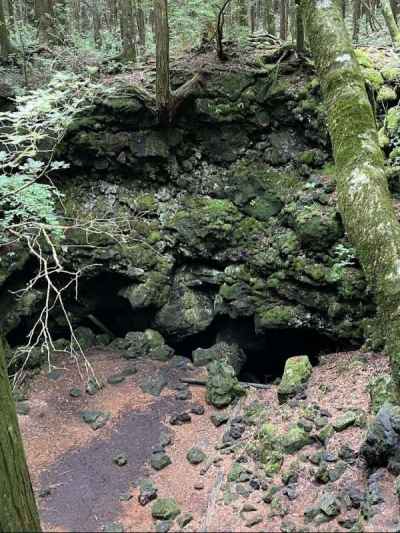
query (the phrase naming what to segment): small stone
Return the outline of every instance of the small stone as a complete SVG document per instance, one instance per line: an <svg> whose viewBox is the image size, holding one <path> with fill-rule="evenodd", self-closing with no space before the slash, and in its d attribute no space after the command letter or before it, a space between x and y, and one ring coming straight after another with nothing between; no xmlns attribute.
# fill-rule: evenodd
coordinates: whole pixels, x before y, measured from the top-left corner
<svg viewBox="0 0 400 533"><path fill-rule="evenodd" d="M188 461L192 464L195 465L202 463L206 458L207 456L201 449L194 447L188 451L186 456Z"/></svg>
<svg viewBox="0 0 400 533"><path fill-rule="evenodd" d="M155 529L156 533L168 533L170 530L173 524L173 520L165 520L161 521L157 521Z"/></svg>
<svg viewBox="0 0 400 533"><path fill-rule="evenodd" d="M272 501L274 496L280 489L280 487L276 485L271 485L262 496L262 499L265 503L270 504Z"/></svg>
<svg viewBox="0 0 400 533"><path fill-rule="evenodd" d="M321 451L317 451L319 452L316 452L309 457L310 462L314 464L315 465L319 465L322 461L323 456L323 452Z"/></svg>
<svg viewBox="0 0 400 533"><path fill-rule="evenodd" d="M78 398L82 396L82 392L81 389L77 388L71 388L69 392L70 397L74 398Z"/></svg>
<svg viewBox="0 0 400 533"><path fill-rule="evenodd" d="M313 423L310 421L304 418L302 418L297 422L298 426L302 428L307 432L311 432L313 428Z"/></svg>
<svg viewBox="0 0 400 533"><path fill-rule="evenodd" d="M121 467L126 465L128 462L128 458L126 454L122 453L119 454L113 457L113 461L116 465Z"/></svg>
<svg viewBox="0 0 400 533"><path fill-rule="evenodd" d="M195 404L191 409L191 413L195 414L196 415L204 415L205 411L205 409L203 405L199 404Z"/></svg>
<svg viewBox="0 0 400 533"><path fill-rule="evenodd" d="M171 464L172 462L170 458L167 454L163 453L154 453L151 458L150 462L153 469L159 471L165 468Z"/></svg>
<svg viewBox="0 0 400 533"><path fill-rule="evenodd" d="M105 533L124 533L124 529L122 525L120 523L114 522L108 522L110 523L106 523L102 528L102 531Z"/></svg>
<svg viewBox="0 0 400 533"><path fill-rule="evenodd" d="M282 490L282 493L287 496L287 497L290 501L294 501L297 497L297 492L295 483L286 487Z"/></svg>
<svg viewBox="0 0 400 533"><path fill-rule="evenodd" d="M191 392L188 390L181 390L176 393L175 398L178 400L185 401L191 398Z"/></svg>
<svg viewBox="0 0 400 533"><path fill-rule="evenodd" d="M191 417L189 413L184 412L176 415L173 415L170 419L169 423L172 425L181 425L192 422L191 421Z"/></svg>
<svg viewBox="0 0 400 533"><path fill-rule="evenodd" d="M243 484L240 483L236 485L236 493L244 498L248 498L252 492Z"/></svg>
<svg viewBox="0 0 400 533"><path fill-rule="evenodd" d="M323 484L325 484L329 482L330 481L329 470L326 463L322 463L316 471L314 475L315 480Z"/></svg>
<svg viewBox="0 0 400 533"><path fill-rule="evenodd" d="M245 503L242 508L240 512L242 513L246 513L255 511L259 510L254 505L249 503Z"/></svg>
<svg viewBox="0 0 400 533"><path fill-rule="evenodd" d="M167 380L165 376L160 372L157 375L151 376L146 377L142 384L140 386L143 392L155 396L160 396L161 392L165 388L167 384Z"/></svg>
<svg viewBox="0 0 400 533"><path fill-rule="evenodd" d="M137 368L135 367L128 367L122 371L121 374L121 375L125 377L129 377L137 373Z"/></svg>
<svg viewBox="0 0 400 533"><path fill-rule="evenodd" d="M263 516L260 514L255 514L246 519L245 524L246 527L250 528L262 522L263 520Z"/></svg>
<svg viewBox="0 0 400 533"><path fill-rule="evenodd" d="M328 425L324 426L318 434L318 439L319 439L321 443L326 444L330 437L334 434L334 430L331 424L326 424Z"/></svg>
<svg viewBox="0 0 400 533"><path fill-rule="evenodd" d="M342 461L339 461L333 468L329 470L329 478L331 482L334 482L338 480L344 473L347 469L347 467L348 467L346 463Z"/></svg>
<svg viewBox="0 0 400 533"><path fill-rule="evenodd" d="M327 424L328 424L328 420L327 417L319 416L315 418L314 423L318 430L322 428Z"/></svg>
<svg viewBox="0 0 400 533"><path fill-rule="evenodd" d="M86 386L86 393L89 395L94 395L103 387L101 383L96 379L94 378L90 378L87 383Z"/></svg>
<svg viewBox="0 0 400 533"><path fill-rule="evenodd" d="M243 434L244 433L246 428L244 424L234 423L236 424L232 424L230 429L229 432L230 437L234 440L236 440L240 439Z"/></svg>
<svg viewBox="0 0 400 533"><path fill-rule="evenodd" d="M181 529L183 528L190 523L193 519L193 514L189 512L187 512L178 517L177 522L179 526Z"/></svg>
<svg viewBox="0 0 400 533"><path fill-rule="evenodd" d="M338 459L338 455L332 452L324 452L322 458L324 461L329 462L336 462Z"/></svg>
<svg viewBox="0 0 400 533"><path fill-rule="evenodd" d="M169 434L165 432L162 432L160 435L159 443L162 448L164 448L172 444L172 435Z"/></svg>
<svg viewBox="0 0 400 533"><path fill-rule="evenodd" d="M400 499L400 476L398 476L395 481L395 492L398 498Z"/></svg>
<svg viewBox="0 0 400 533"><path fill-rule="evenodd" d="M272 518L276 516L283 517L287 515L289 511L288 507L282 498L278 496L274 496L271 503L271 511L269 516Z"/></svg>
<svg viewBox="0 0 400 533"><path fill-rule="evenodd" d="M347 411L342 415L337 418L332 424L334 429L338 432L340 432L355 424L357 420L357 415L355 412L351 411Z"/></svg>
<svg viewBox="0 0 400 533"><path fill-rule="evenodd" d="M319 501L319 507L322 512L327 516L332 517L338 516L340 513L340 502L334 494L329 492L325 492L321 497Z"/></svg>
<svg viewBox="0 0 400 533"><path fill-rule="evenodd" d="M353 449L346 445L343 445L340 449L338 454L340 458L348 464L354 464L357 458L358 453L353 450Z"/></svg>
<svg viewBox="0 0 400 533"><path fill-rule="evenodd" d="M293 522L287 521L282 521L281 526L281 532L284 533L294 533L297 531L296 526Z"/></svg>
<svg viewBox="0 0 400 533"><path fill-rule="evenodd" d="M291 454L296 452L300 450L312 442L308 433L304 431L304 429L296 425L290 427L283 437L283 446L286 452Z"/></svg>
<svg viewBox="0 0 400 533"><path fill-rule="evenodd" d="M232 466L228 474L228 481L233 482L235 482L239 480L240 475L244 472L245 472L245 468L239 463L235 462Z"/></svg>
<svg viewBox="0 0 400 533"><path fill-rule="evenodd" d="M56 381L62 377L63 375L63 371L58 369L54 369L47 374L48 379Z"/></svg>
<svg viewBox="0 0 400 533"><path fill-rule="evenodd" d="M350 511L342 515L338 518L338 522L341 527L345 529L352 529L353 526L357 523L358 519L358 512L354 511Z"/></svg>
<svg viewBox="0 0 400 533"><path fill-rule="evenodd" d="M195 491L196 490L200 490L199 491L204 489L204 483L200 482L196 482L194 486Z"/></svg>
<svg viewBox="0 0 400 533"><path fill-rule="evenodd" d="M99 429L105 425L110 418L110 414L99 411L84 411L80 413L82 419L86 424L90 425L93 430Z"/></svg>
<svg viewBox="0 0 400 533"><path fill-rule="evenodd" d="M307 355L299 356L288 358L286 362L283 376L278 389L278 398L280 403L284 403L289 399L304 391L306 385L312 374L312 366Z"/></svg>
<svg viewBox="0 0 400 533"><path fill-rule="evenodd" d="M152 517L156 519L163 520L172 520L178 516L181 512L179 507L176 502L174 498L158 498L152 506Z"/></svg>
<svg viewBox="0 0 400 533"><path fill-rule="evenodd" d="M105 426L107 422L111 417L112 416L108 413L100 413L100 414L93 423L90 424L92 429L95 431Z"/></svg>
<svg viewBox="0 0 400 533"><path fill-rule="evenodd" d="M119 500L122 502L125 502L130 501L133 497L134 496L130 493L120 494Z"/></svg>
<svg viewBox="0 0 400 533"><path fill-rule="evenodd" d="M319 507L315 506L311 506L313 507L308 507L304 509L303 516L304 514L304 519L305 523L308 523L314 520L317 515L318 515L320 510Z"/></svg>
<svg viewBox="0 0 400 533"><path fill-rule="evenodd" d="M247 472L242 472L239 477L238 481L242 483L248 482L251 478L251 475Z"/></svg>
<svg viewBox="0 0 400 533"><path fill-rule="evenodd" d="M16 410L17 414L22 416L26 416L28 415L30 411L30 407L28 403L26 402L18 402L16 405Z"/></svg>
<svg viewBox="0 0 400 533"><path fill-rule="evenodd" d="M227 423L229 419L229 416L225 414L221 413L215 413L210 416L210 418L212 422L215 427L218 427L222 425Z"/></svg>
<svg viewBox="0 0 400 533"><path fill-rule="evenodd" d="M157 488L151 479L142 479L139 484L139 493L138 500L141 506L145 506L151 501L157 498L157 492L158 492Z"/></svg>
<svg viewBox="0 0 400 533"><path fill-rule="evenodd" d="M255 491L256 491L260 490L261 486L260 481L256 478L254 478L250 480L249 484L251 488Z"/></svg>
<svg viewBox="0 0 400 533"><path fill-rule="evenodd" d="M47 487L41 490L40 489L39 495L38 493L39 498L45 498L51 495L51 488Z"/></svg>
<svg viewBox="0 0 400 533"><path fill-rule="evenodd" d="M107 379L107 383L111 385L117 385L125 381L125 377L122 373L120 374L116 374L108 377Z"/></svg>

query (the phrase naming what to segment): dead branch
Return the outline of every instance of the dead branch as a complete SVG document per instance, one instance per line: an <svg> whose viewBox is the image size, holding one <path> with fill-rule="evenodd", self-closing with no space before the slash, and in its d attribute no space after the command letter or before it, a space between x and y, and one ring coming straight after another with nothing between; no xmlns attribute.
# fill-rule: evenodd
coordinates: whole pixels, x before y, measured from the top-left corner
<svg viewBox="0 0 400 533"><path fill-rule="evenodd" d="M223 30L225 19L224 14L226 9L231 1L232 0L225 0L224 3L219 11L217 21L216 42L217 40L217 56L220 61L226 61L227 57L223 49Z"/></svg>

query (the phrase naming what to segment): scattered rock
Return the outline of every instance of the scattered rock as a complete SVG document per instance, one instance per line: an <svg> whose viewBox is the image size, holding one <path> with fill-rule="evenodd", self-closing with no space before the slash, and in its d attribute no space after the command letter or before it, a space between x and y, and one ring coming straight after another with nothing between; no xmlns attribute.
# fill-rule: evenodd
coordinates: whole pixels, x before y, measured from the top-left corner
<svg viewBox="0 0 400 533"><path fill-rule="evenodd" d="M69 392L70 397L74 398L78 398L82 396L82 392L81 389L77 388L71 388Z"/></svg>
<svg viewBox="0 0 400 533"><path fill-rule="evenodd" d="M192 354L193 364L196 366L206 366L213 361L220 360L226 361L234 370L237 376L240 373L246 361L246 357L243 351L238 344L234 343L220 342L209 348L204 349L200 348L196 349Z"/></svg>
<svg viewBox="0 0 400 533"><path fill-rule="evenodd" d="M52 492L50 487L46 487L46 488L40 490L40 492L38 494L39 498L45 498L51 495Z"/></svg>
<svg viewBox="0 0 400 533"><path fill-rule="evenodd" d="M250 528L262 522L263 521L263 517L261 514L257 513L255 514L253 514L245 520L245 526L249 528Z"/></svg>
<svg viewBox="0 0 400 533"><path fill-rule="evenodd" d="M172 444L173 440L172 435L166 432L161 432L160 436L159 443L162 448L164 448Z"/></svg>
<svg viewBox="0 0 400 533"><path fill-rule="evenodd" d="M300 450L312 442L310 436L301 426L295 425L288 429L288 430L282 438L282 442L284 450L288 453L294 453Z"/></svg>
<svg viewBox="0 0 400 533"><path fill-rule="evenodd" d="M333 427L336 431L340 432L355 424L357 420L357 415L358 414L353 411L347 411L342 415L337 418L333 423Z"/></svg>
<svg viewBox="0 0 400 533"><path fill-rule="evenodd" d="M190 464L196 465L202 463L207 457L205 453L200 449L195 447L192 447L187 453L186 457Z"/></svg>
<svg viewBox="0 0 400 533"><path fill-rule="evenodd" d="M205 409L203 405L199 404L195 404L191 409L191 413L192 413L199 416L204 415L205 411Z"/></svg>
<svg viewBox="0 0 400 533"><path fill-rule="evenodd" d="M151 479L142 479L139 484L139 493L138 500L140 505L144 506L153 500L157 498L157 492L158 492L157 488Z"/></svg>
<svg viewBox="0 0 400 533"><path fill-rule="evenodd" d="M281 529L280 527L282 533L296 533L297 529L296 530L296 526L293 522L287 521L282 521L281 525Z"/></svg>
<svg viewBox="0 0 400 533"><path fill-rule="evenodd" d="M107 379L107 383L111 385L117 385L125 381L126 377L121 372L120 374L116 374L108 377Z"/></svg>
<svg viewBox="0 0 400 533"><path fill-rule="evenodd" d="M106 533L124 533L124 530L123 525L117 522L111 522L106 524L102 527L102 531Z"/></svg>
<svg viewBox="0 0 400 533"><path fill-rule="evenodd" d="M280 403L283 403L303 391L312 374L312 366L309 360L308 356L295 356L287 359L282 379L278 388L278 398Z"/></svg>
<svg viewBox="0 0 400 533"><path fill-rule="evenodd" d="M211 415L210 418L212 422L215 427L218 427L222 425L227 423L229 419L229 416L225 414L221 413L215 413Z"/></svg>
<svg viewBox="0 0 400 533"><path fill-rule="evenodd" d="M203 490L204 488L204 483L200 482L196 482L194 486L194 489L197 490Z"/></svg>
<svg viewBox="0 0 400 533"><path fill-rule="evenodd" d="M322 512L327 516L334 518L340 514L340 502L338 498L334 494L329 492L324 492L319 501L319 507Z"/></svg>
<svg viewBox="0 0 400 533"><path fill-rule="evenodd" d="M362 446L361 452L370 467L388 466L395 470L400 461L400 407L386 403L379 411L373 422L370 424L365 441Z"/></svg>
<svg viewBox="0 0 400 533"><path fill-rule="evenodd" d="M174 498L159 498L153 503L152 508L152 514L153 518L161 520L172 520L176 518L181 512L181 511Z"/></svg>
<svg viewBox="0 0 400 533"><path fill-rule="evenodd" d="M176 393L175 398L178 400L185 401L191 398L192 397L191 392L187 389L185 390L181 390Z"/></svg>
<svg viewBox="0 0 400 533"><path fill-rule="evenodd" d="M170 419L169 423L172 425L181 425L192 422L191 421L191 417L189 413L186 412L175 415L173 415Z"/></svg>
<svg viewBox="0 0 400 533"><path fill-rule="evenodd" d="M178 517L177 522L179 526L181 529L183 528L190 523L193 519L193 514L189 512L186 512Z"/></svg>
<svg viewBox="0 0 400 533"><path fill-rule="evenodd" d="M90 377L86 385L86 393L89 395L94 395L104 387L104 386L100 381L95 378L91 378Z"/></svg>
<svg viewBox="0 0 400 533"><path fill-rule="evenodd" d="M62 370L56 369L49 371L46 377L51 380L56 381L63 377L64 374Z"/></svg>
<svg viewBox="0 0 400 533"><path fill-rule="evenodd" d="M151 461L150 461L152 468L158 471L159 471L165 468L171 464L172 462L170 458L167 454L163 453L153 453L151 457Z"/></svg>
<svg viewBox="0 0 400 533"><path fill-rule="evenodd" d="M105 426L107 422L111 417L110 413L106 413L101 411L81 411L80 415L82 419L86 424L90 425L93 430L97 430Z"/></svg>
<svg viewBox="0 0 400 533"><path fill-rule="evenodd" d="M120 453L113 457L113 461L116 465L121 467L126 465L128 462L128 458L126 454L124 453Z"/></svg>
<svg viewBox="0 0 400 533"><path fill-rule="evenodd" d="M156 533L168 533L170 530L173 524L173 520L165 520L161 521L157 521L155 529Z"/></svg>
<svg viewBox="0 0 400 533"><path fill-rule="evenodd" d="M159 372L155 375L146 377L142 384L140 386L143 392L155 396L160 396L162 390L166 387L167 383L167 379L162 372Z"/></svg>
<svg viewBox="0 0 400 533"><path fill-rule="evenodd" d="M390 374L385 374L371 378L368 384L368 391L370 395L371 407L372 412L375 416L382 406L386 403L391 403L395 404L395 395L393 389L393 385Z"/></svg>
<svg viewBox="0 0 400 533"><path fill-rule="evenodd" d="M353 449L346 445L343 445L340 449L338 454L340 458L348 464L353 464L355 463L358 456L358 453L353 450Z"/></svg>
<svg viewBox="0 0 400 533"><path fill-rule="evenodd" d="M16 413L19 415L23 416L27 416L28 415L30 411L30 407L29 403L25 402L17 402L16 405Z"/></svg>

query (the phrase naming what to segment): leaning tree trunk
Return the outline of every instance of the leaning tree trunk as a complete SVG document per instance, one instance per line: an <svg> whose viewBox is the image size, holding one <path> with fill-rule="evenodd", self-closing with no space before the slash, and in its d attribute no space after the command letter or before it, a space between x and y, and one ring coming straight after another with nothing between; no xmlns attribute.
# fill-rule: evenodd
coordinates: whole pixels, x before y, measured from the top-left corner
<svg viewBox="0 0 400 533"><path fill-rule="evenodd" d="M393 13L391 5L389 0L381 0L382 12L387 26L390 34L391 39L395 47L400 47L400 32Z"/></svg>
<svg viewBox="0 0 400 533"><path fill-rule="evenodd" d="M307 33L320 79L328 117L328 126L333 147L337 176L337 187L339 207L349 238L355 249L370 286L374 289L380 319L385 332L386 348L391 361L392 377L398 398L400 399L400 228L389 191L384 168L384 158L379 146L374 116L367 94L363 77L357 61L340 12L335 0L304 0Z"/></svg>
<svg viewBox="0 0 400 533"><path fill-rule="evenodd" d="M41 531L38 512L33 493L28 469L25 457L21 435L19 430L17 417L6 368L3 342L0 338L0 473L0 531L19 532L25 531L34 532Z"/></svg>

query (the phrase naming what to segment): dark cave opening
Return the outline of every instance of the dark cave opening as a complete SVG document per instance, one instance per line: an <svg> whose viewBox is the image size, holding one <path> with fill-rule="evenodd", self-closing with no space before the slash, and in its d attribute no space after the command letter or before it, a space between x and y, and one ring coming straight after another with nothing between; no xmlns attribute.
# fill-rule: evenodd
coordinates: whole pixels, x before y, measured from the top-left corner
<svg viewBox="0 0 400 533"><path fill-rule="evenodd" d="M296 328L272 329L262 334L256 334L253 319L249 318L235 320L224 318L219 318L205 331L178 341L168 339L169 344L173 347L178 354L189 357L196 348L209 348L218 342L237 343L246 354L246 361L239 376L242 381L261 383L269 383L282 376L286 360L290 357L298 355L308 355L312 364L317 366L320 355L332 353L347 346L340 345L327 334L310 328Z"/></svg>

